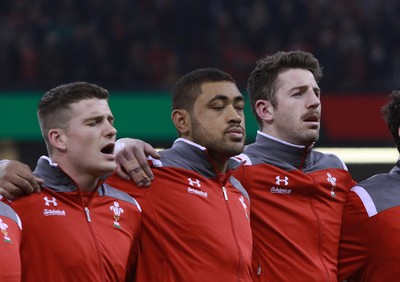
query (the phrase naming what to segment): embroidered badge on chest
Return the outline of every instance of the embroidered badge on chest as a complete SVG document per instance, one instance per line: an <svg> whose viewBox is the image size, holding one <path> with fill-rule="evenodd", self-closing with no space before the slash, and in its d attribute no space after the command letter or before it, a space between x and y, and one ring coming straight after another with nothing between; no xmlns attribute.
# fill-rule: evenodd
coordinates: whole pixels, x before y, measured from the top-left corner
<svg viewBox="0 0 400 282"><path fill-rule="evenodd" d="M336 187L336 178L329 173L327 173L327 179L328 181L331 185L331 189L330 193L332 197L336 197L335 189Z"/></svg>
<svg viewBox="0 0 400 282"><path fill-rule="evenodd" d="M122 228L119 222L121 216L124 212L124 210L122 209L117 201L116 200L112 206L110 206L110 210L114 213L114 227L120 229Z"/></svg>
<svg viewBox="0 0 400 282"><path fill-rule="evenodd" d="M250 220L249 217L248 208L245 202L245 200L243 196L240 196L239 200L241 203L243 207L245 214L246 218L249 220Z"/></svg>
<svg viewBox="0 0 400 282"><path fill-rule="evenodd" d="M0 228L3 235L3 240L4 242L12 244L14 242L12 242L10 237L8 235L8 230L7 232L8 226L6 223L5 224L1 218L0 219Z"/></svg>

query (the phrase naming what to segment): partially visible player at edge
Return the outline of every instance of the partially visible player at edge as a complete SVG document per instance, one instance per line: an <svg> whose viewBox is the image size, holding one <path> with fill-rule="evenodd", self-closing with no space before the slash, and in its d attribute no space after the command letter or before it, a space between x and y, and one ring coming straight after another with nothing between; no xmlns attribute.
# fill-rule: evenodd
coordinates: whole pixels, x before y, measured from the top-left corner
<svg viewBox="0 0 400 282"><path fill-rule="evenodd" d="M103 281L116 282L133 281L138 249L138 235L141 217L139 205L132 197L104 183L104 177L115 169L115 156L113 152L116 135L116 130L113 125L114 118L108 105L108 92L99 86L83 82L77 82L58 86L43 94L38 107L38 118L49 156L41 156L34 173L44 181L41 192L18 198L10 203L20 217L23 225L21 244L22 281L42 282L65 281Z"/></svg>

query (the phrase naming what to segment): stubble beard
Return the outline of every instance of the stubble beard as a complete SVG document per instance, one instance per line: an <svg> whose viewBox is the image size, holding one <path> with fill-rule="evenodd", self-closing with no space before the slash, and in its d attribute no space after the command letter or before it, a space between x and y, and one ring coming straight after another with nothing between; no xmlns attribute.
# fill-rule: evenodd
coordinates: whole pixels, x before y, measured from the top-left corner
<svg viewBox="0 0 400 282"><path fill-rule="evenodd" d="M305 132L304 134L300 134L299 139L301 139L303 144L301 145L309 146L313 144L318 141L319 137L319 127L318 129L315 133L315 131L309 132Z"/></svg>
<svg viewBox="0 0 400 282"><path fill-rule="evenodd" d="M207 148L207 150L210 154L215 155L224 156L224 158L228 159L233 156L235 156L243 152L244 146L244 141L236 142L232 140L226 140L229 138L225 134L219 137L210 136L207 129L201 125L197 119L192 117L192 128L196 128L196 130L193 130L192 138L194 142L202 146Z"/></svg>

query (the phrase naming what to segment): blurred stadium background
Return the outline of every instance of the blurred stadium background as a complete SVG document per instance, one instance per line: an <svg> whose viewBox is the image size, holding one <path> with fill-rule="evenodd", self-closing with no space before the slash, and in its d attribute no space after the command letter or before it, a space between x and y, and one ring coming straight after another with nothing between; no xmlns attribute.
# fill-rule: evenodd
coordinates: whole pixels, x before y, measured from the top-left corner
<svg viewBox="0 0 400 282"><path fill-rule="evenodd" d="M113 1L97 0L34 0L2 0L0 6L0 158L18 159L27 163L33 168L38 157L46 152L36 120L36 106L42 92L60 84L80 80L97 83L111 92L110 104L116 117L118 137L138 137L158 147L169 146L177 136L170 120L169 90L181 75L196 68L210 66L220 68L233 75L243 93L246 94L246 80L257 59L280 50L303 50L312 52L319 60L324 69L324 77L321 82L323 107L322 135L316 146L329 151L340 149L337 154L345 159L356 180L391 168L398 156L381 116L380 109L391 91L400 87L400 2L396 0L291 0L117 0ZM249 109L247 119L248 144L253 141L257 128ZM359 155L349 157L346 147ZM376 148L387 149L374 154ZM369 148L360 153L356 148Z"/></svg>

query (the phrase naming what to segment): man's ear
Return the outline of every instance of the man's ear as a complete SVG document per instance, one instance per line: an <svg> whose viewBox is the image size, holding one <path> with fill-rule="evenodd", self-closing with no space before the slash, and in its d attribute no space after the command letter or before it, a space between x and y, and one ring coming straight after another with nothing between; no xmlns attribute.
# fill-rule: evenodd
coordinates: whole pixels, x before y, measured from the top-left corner
<svg viewBox="0 0 400 282"><path fill-rule="evenodd" d="M190 115L186 110L180 109L179 109L172 111L171 118L176 128L180 134L181 136L185 136L189 135L191 128L191 124Z"/></svg>
<svg viewBox="0 0 400 282"><path fill-rule="evenodd" d="M258 117L262 120L268 123L274 120L274 108L270 102L266 100L257 100L255 104L255 107Z"/></svg>
<svg viewBox="0 0 400 282"><path fill-rule="evenodd" d="M55 129L50 129L48 133L48 138L51 145L53 147L59 150L64 151L65 151L67 147L66 145L67 137L62 129L58 128L53 128Z"/></svg>

